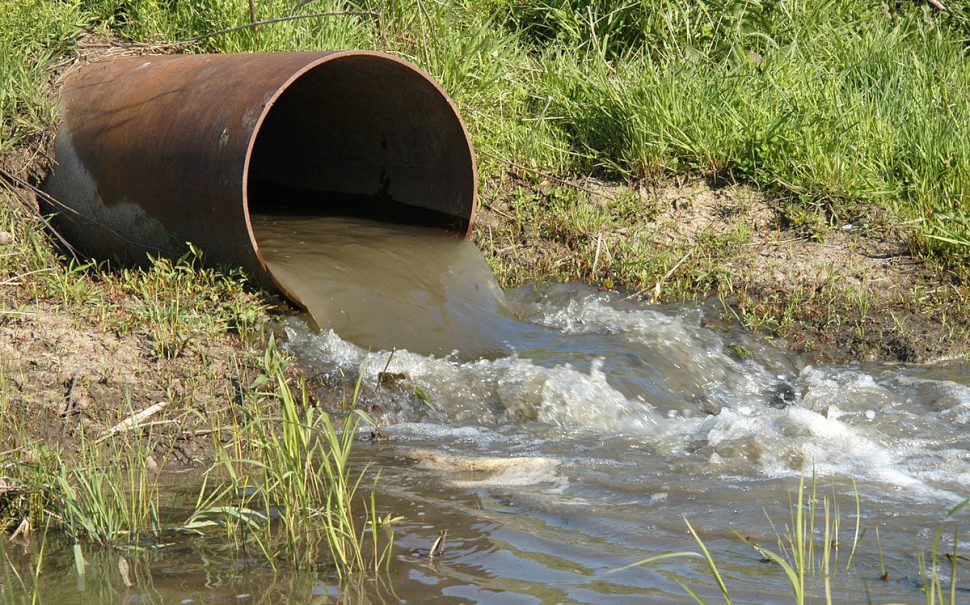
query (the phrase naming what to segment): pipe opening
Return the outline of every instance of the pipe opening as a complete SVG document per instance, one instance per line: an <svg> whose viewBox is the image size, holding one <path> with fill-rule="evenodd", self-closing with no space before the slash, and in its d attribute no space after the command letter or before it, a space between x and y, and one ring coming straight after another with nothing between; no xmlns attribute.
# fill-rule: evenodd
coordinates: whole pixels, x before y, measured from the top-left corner
<svg viewBox="0 0 970 605"><path fill-rule="evenodd" d="M329 57L295 78L279 95L258 128L249 163L246 190L249 214L343 215L450 229L465 235L472 220L476 182L472 154L465 128L445 93L424 74L389 56L356 53Z"/></svg>

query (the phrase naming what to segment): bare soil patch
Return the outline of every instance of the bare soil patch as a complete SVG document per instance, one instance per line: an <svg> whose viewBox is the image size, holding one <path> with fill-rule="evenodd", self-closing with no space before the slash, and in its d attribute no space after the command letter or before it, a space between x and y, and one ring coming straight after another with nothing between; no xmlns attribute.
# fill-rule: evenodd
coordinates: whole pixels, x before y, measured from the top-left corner
<svg viewBox="0 0 970 605"><path fill-rule="evenodd" d="M175 467L204 463L222 425L232 418L240 384L245 384L252 372L240 364L238 351L241 347L230 338L189 349L176 359L153 358L144 334L119 335L105 331L57 306L44 302L33 304L21 315L0 317L0 375L4 384L1 403L7 429L46 439L46 443L72 449L81 437L94 441L151 406L161 404L159 411L124 431L138 437L150 436L157 444L157 459L170 460ZM10 297L0 298L0 307L10 309Z"/></svg>

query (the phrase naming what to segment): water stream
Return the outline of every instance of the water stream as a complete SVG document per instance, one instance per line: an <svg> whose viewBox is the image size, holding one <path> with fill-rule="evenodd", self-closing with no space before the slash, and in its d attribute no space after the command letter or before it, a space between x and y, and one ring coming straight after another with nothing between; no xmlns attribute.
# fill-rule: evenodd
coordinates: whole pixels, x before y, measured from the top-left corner
<svg viewBox="0 0 970 605"><path fill-rule="evenodd" d="M378 385L382 372L396 380L369 396L386 440L370 447L383 469L384 489L423 519L429 531L411 537L415 549L433 541L435 528L447 528L459 548L441 567L464 568L460 577L440 570L419 581L436 597L529 602L628 602L653 595L661 600L682 592L659 572L639 569L611 575L606 572L655 553L692 547L681 515L686 515L731 565L743 561L733 581L758 593L785 594L779 572L765 568L752 548L731 539L733 530L774 545L771 521L784 528L800 475L815 472L827 496L835 495L847 527L853 523L857 486L869 533L878 525L885 559L895 566L890 583L847 578L842 594L886 593L918 600L914 558L917 547L928 547L947 510L970 494L970 368L963 366L925 368L889 364L813 366L787 353L783 346L737 329L704 327L719 309L693 305L659 306L578 285L554 285L501 293L473 245L420 229L380 226L349 219L329 225L325 234L302 219L277 219L260 227L274 272L288 259L296 289L312 283L329 284L308 296L307 305L322 330L296 319L287 328L290 350L319 373L363 374L366 385ZM877 550L870 534L856 556L876 569ZM330 279L350 280L353 301L335 294ZM338 255L337 269L304 260ZM695 581L713 590L710 579L695 568ZM343 311L337 320L324 303L336 302Z"/></svg>
<svg viewBox="0 0 970 605"><path fill-rule="evenodd" d="M856 549L853 574L840 571L833 581L838 602L924 602L915 553L929 548L949 509L970 493L970 365L925 367L885 364L815 366L787 353L783 345L729 326L716 327L719 308L702 305L652 305L620 293L597 291L581 285L552 285L501 292L474 245L441 233L341 219L262 217L255 224L256 234L274 274L303 301L312 316L291 318L286 325L289 350L323 383L363 373L365 406L380 423L380 439L358 445L358 455L381 468L380 496L384 507L404 515L390 577L339 592L334 579L294 573L260 587L266 565L165 551L146 563L156 579L143 602L276 602L285 594L297 602L327 602L341 595L349 601L432 603L656 603L689 602L677 579L717 602L719 591L702 562L675 560L614 572L629 563L664 552L697 549L683 522L687 517L712 551L736 602L791 602L787 580L737 535L777 548L776 533L784 535L800 477L815 472L819 493L837 504L841 526L835 543L837 567L847 564L856 518L856 489L866 531ZM427 551L441 529L449 530L444 556L429 561ZM965 587L970 569L960 562Z"/></svg>
<svg viewBox="0 0 970 605"><path fill-rule="evenodd" d="M442 356L455 352L467 360L508 353L505 342L520 326L505 309L504 295L477 248L470 242L447 231L369 221L351 217L253 216L253 228L263 254L274 276L303 303L318 324L365 348L376 350L398 348L425 354Z"/></svg>

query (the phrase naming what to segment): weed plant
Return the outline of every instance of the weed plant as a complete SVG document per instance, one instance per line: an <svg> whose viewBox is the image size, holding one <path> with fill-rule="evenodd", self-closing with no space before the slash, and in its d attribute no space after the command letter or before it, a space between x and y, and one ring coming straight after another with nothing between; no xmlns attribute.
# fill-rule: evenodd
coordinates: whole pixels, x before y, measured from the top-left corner
<svg viewBox="0 0 970 605"><path fill-rule="evenodd" d="M220 462L211 472L228 478L228 487L207 505L199 504L197 513L185 527L194 529L215 524L236 528L244 539L255 543L270 560L284 559L299 567L329 562L342 577L371 569L375 572L388 563L393 541L393 516L379 516L376 504L376 479L368 494L362 485L368 468L356 472L352 463L353 444L361 428L373 422L352 403L338 425L330 414L310 405L302 388L296 396L280 371L276 370L250 410L249 419L235 434L235 444L224 450ZM267 398L278 401L281 417L274 418L266 414ZM229 501L231 505L211 503L218 500Z"/></svg>
<svg viewBox="0 0 970 605"><path fill-rule="evenodd" d="M800 605L813 600L813 590L820 590L825 603L829 605L838 601L833 596L832 582L839 575L859 574L859 570L852 564L866 532L861 523L861 505L858 490L854 493L855 519L850 539L843 543L841 536L841 518L836 497L818 497L816 478L813 474L810 489L806 489L804 474L799 482L796 498L790 505L790 517L781 533L768 518L776 536L777 548L772 549L736 532L735 537L755 550L767 562L776 566L785 575L792 592L792 604ZM948 553L941 552L942 525L936 533L928 554L922 548L915 557L926 605L956 605L958 564L966 558L958 553L959 535L957 516L970 500L966 500L949 511L948 519L954 521L952 551ZM684 522L699 551L668 552L638 561L615 571L680 559L702 560L725 602L730 605L732 601L729 589L714 558L699 534L685 516ZM676 574L671 578L695 601L703 605L708 602ZM889 576L885 567L879 533L876 527L876 543L880 564L881 580L886 581ZM840 557L840 551L847 547L848 553L843 563ZM940 569L946 564L949 578L942 577Z"/></svg>
<svg viewBox="0 0 970 605"><path fill-rule="evenodd" d="M92 443L83 443L78 457L69 464L62 463L51 492L52 508L66 530L76 541L91 541L107 546L138 548L143 541L154 542L160 537L162 528L159 519L160 499L157 473L151 472L144 462L154 448L116 443L105 447Z"/></svg>
<svg viewBox="0 0 970 605"><path fill-rule="evenodd" d="M85 22L84 13L78 3L63 3L44 0L15 0L5 3L0 13L0 157L24 145L27 140L35 141L56 119L56 108L50 98L48 66L71 48Z"/></svg>
<svg viewBox="0 0 970 605"><path fill-rule="evenodd" d="M204 341L213 335L231 331L239 335L245 344L252 345L257 342L266 307L245 292L245 276L238 270L220 272L202 267L202 251L189 244L189 250L181 258L174 260L162 257L151 257L148 269L124 269L117 273L103 272L101 276L109 287L124 291L131 296L128 309L132 321L116 327L121 330L140 329L145 330L151 345L151 355L160 358L176 358L195 341Z"/></svg>
<svg viewBox="0 0 970 605"><path fill-rule="evenodd" d="M389 564L393 540L393 525L401 518L378 513L376 482L364 484L368 468L355 470L352 454L357 435L371 420L351 403L347 414L337 422L327 413L309 404L303 391L296 395L284 377L285 364L271 342L264 359L269 372L248 393L244 419L217 443L217 461L207 474L195 503L181 520L165 519L157 469L145 461L159 450L152 436L128 439L123 435L84 439L73 454L29 443L31 449L48 454L36 463L5 464L6 482L18 489L2 493L2 512L10 528L26 517L34 529L50 524L65 531L77 544L96 544L130 552L155 547L174 532L204 533L219 527L229 542L242 549L254 546L273 567L280 560L299 568L326 566L346 578L369 570L376 573Z"/></svg>

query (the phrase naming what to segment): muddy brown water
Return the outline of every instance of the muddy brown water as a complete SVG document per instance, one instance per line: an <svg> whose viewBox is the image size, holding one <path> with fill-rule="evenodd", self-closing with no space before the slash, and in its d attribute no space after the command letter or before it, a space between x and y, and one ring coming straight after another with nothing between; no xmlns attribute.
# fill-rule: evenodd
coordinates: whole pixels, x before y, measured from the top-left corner
<svg viewBox="0 0 970 605"><path fill-rule="evenodd" d="M333 330L347 340L372 350L399 348L423 354L442 356L455 352L466 360L508 353L504 341L519 324L505 309L504 295L474 243L445 231L402 225L392 225L347 217L259 216L253 216L253 229L261 250L274 276L303 303L320 327Z"/></svg>
<svg viewBox="0 0 970 605"><path fill-rule="evenodd" d="M940 550L952 550L953 524L946 512L970 494L970 365L925 366L890 364L814 366L786 353L784 346L736 329L706 327L719 310L701 305L656 305L575 284L499 290L473 245L438 232L342 219L321 221L270 216L256 222L256 234L275 273L303 299L313 316L287 321L288 347L316 376L362 376L367 388L363 403L374 410L383 438L358 444L357 456L381 471L380 507L403 515L388 576L343 586L325 568L317 572L272 571L257 556L249 560L211 543L185 542L138 556L136 585L126 589L117 579L116 558L93 556L83 587L75 575L70 547L51 549L42 592L50 602L266 603L287 602L531 603L659 603L692 601L676 582L685 582L712 602L720 602L719 591L701 561L673 560L617 571L632 562L666 552L696 549L683 520L687 518L709 546L736 603L791 603L784 575L738 538L738 534L775 549L790 523L791 504L803 471L817 475L818 495L834 500L841 523L836 543L835 602L924 602L916 554L931 547L937 528L945 526ZM859 493L861 536L850 573L845 571L856 520L854 491ZM958 599L970 600L970 567L958 564ZM426 553L442 528L449 531L444 555L431 561ZM8 554L28 577L33 555L7 546ZM958 548L966 555L968 518L964 509ZM16 578L5 577L2 595L19 595ZM822 599L820 582L808 580L816 602ZM379 386L379 373L394 375L394 385ZM950 566L938 570L948 588ZM815 531L822 540L822 510Z"/></svg>

